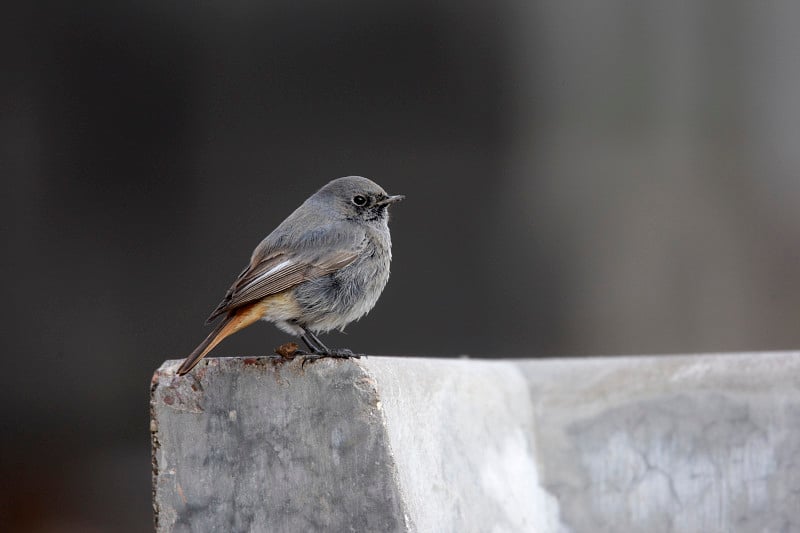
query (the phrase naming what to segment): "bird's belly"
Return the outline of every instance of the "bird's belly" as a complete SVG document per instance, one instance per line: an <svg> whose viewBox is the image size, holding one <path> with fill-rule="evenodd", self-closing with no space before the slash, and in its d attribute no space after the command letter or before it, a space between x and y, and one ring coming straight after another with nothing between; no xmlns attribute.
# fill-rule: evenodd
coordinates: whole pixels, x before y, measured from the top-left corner
<svg viewBox="0 0 800 533"><path fill-rule="evenodd" d="M293 289L291 289L263 298L259 303L259 309L262 314L262 319L272 322L293 320L302 314L302 309L293 293Z"/></svg>

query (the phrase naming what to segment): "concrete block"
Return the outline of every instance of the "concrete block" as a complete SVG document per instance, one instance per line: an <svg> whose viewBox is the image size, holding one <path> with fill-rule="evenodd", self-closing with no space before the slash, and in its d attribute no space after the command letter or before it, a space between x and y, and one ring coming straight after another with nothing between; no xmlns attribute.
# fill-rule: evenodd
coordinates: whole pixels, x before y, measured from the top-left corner
<svg viewBox="0 0 800 533"><path fill-rule="evenodd" d="M800 532L800 353L755 353L692 356L637 357L530 361L519 364L529 382L533 408L540 483L558 502L559 522L565 532Z"/></svg>
<svg viewBox="0 0 800 533"><path fill-rule="evenodd" d="M567 532L644 531L649 532L800 531L800 355L791 352L723 355L491 361L372 357L356 361L324 360L305 365L266 358L210 358L185 378L174 377L179 361L167 361L154 375L151 398L155 511L157 531L240 531Z"/></svg>

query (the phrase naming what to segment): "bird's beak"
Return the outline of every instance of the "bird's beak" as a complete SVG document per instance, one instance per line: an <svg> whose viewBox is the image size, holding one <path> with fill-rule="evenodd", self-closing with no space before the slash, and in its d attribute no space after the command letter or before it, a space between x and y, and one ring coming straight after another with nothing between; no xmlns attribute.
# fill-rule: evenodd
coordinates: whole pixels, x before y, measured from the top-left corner
<svg viewBox="0 0 800 533"><path fill-rule="evenodd" d="M395 203L405 199L405 195L392 195L394 196L389 196L386 198L377 202L380 205L387 205Z"/></svg>

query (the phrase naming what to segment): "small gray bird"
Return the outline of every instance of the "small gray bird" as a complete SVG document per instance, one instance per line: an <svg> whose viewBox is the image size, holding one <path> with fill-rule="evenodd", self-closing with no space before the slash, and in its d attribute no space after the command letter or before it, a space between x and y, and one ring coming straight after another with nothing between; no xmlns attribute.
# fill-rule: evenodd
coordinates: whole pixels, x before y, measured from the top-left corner
<svg viewBox="0 0 800 533"><path fill-rule="evenodd" d="M184 361L178 371L178 375L186 374L223 339L260 319L272 322L283 331L300 337L309 349L308 358L331 357L357 357L348 349L331 350L316 337L317 333L343 328L349 323L362 317L374 307L389 278L391 255L391 240L388 225L388 206L405 198L401 195L390 196L377 184L364 177L350 176L333 180L310 197L257 246L248 265L238 277L207 321L207 325L224 315L222 320L209 335Z"/></svg>

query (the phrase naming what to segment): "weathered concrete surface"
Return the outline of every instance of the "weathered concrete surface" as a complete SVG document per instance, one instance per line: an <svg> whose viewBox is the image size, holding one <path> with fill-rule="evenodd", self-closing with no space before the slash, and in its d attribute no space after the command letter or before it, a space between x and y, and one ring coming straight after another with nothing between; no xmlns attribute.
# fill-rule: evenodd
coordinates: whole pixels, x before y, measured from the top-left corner
<svg viewBox="0 0 800 533"><path fill-rule="evenodd" d="M385 434L385 428L374 380L358 365L343 361L325 360L301 368L300 360L274 366L267 358L253 359L209 359L186 377L174 377L178 362L167 362L154 376L151 404L154 457L154 501L157 531L195 532L296 531L406 531L406 511L400 496L395 466Z"/></svg>
<svg viewBox="0 0 800 533"><path fill-rule="evenodd" d="M153 378L154 503L159 531L447 531L629 532L800 531L800 353L760 353L723 355L497 361L421 359L371 357L357 361L324 360L301 367L300 361L275 363L268 359L210 359L184 378L173 376L179 361L167 361Z"/></svg>
<svg viewBox="0 0 800 533"><path fill-rule="evenodd" d="M690 356L603 358L566 361L530 361L519 364L528 382L533 403L540 483L558 502L562 531L599 532L800 532L800 353L756 353Z"/></svg>

